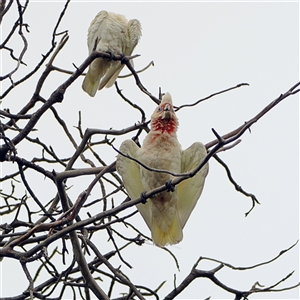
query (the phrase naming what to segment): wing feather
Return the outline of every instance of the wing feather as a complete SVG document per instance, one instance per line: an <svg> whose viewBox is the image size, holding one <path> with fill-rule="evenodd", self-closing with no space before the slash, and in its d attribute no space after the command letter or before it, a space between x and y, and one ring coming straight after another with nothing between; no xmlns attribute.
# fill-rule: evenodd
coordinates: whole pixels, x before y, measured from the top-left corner
<svg viewBox="0 0 300 300"><path fill-rule="evenodd" d="M135 19L128 22L125 16L103 10L102 9L96 16L91 23L88 30L87 42L89 54L90 54L95 50L105 52L111 52L118 55L123 54L127 56L131 55L141 36L141 25L139 21ZM87 74L83 82L82 88L91 96L95 96L97 89L101 90L104 86L109 87L113 85L119 74L124 66L120 61L108 61L101 58L97 58L91 63Z"/></svg>
<svg viewBox="0 0 300 300"><path fill-rule="evenodd" d="M177 207L182 226L182 229L186 223L198 200L202 192L205 180L208 173L208 163L193 177L185 180L178 184L177 192L178 198L178 202ZM182 152L182 159L181 161L182 173L190 171L197 167L201 162L207 154L205 146L199 142L194 143L188 148Z"/></svg>
<svg viewBox="0 0 300 300"><path fill-rule="evenodd" d="M90 54L94 49L96 45L95 46L96 39L98 43L103 37L103 32L105 32L106 26L106 21L109 16L108 12L103 10L98 13L91 23L88 30L87 42L89 53Z"/></svg>
<svg viewBox="0 0 300 300"><path fill-rule="evenodd" d="M82 89L86 92L92 97L94 97L98 89L101 78L107 71L110 68L111 62L108 61L101 58L96 58L90 65L88 69L88 71L83 81L82 85Z"/></svg>
<svg viewBox="0 0 300 300"><path fill-rule="evenodd" d="M113 62L112 65L105 75L101 81L99 86L99 90L100 90L105 86L108 88L112 86L116 80L124 66L125 65L122 65L120 61L116 61L118 62Z"/></svg>
<svg viewBox="0 0 300 300"><path fill-rule="evenodd" d="M141 25L139 21L135 19L133 19L128 22L125 36L127 40L123 43L122 54L126 55L127 56L131 55L139 40L142 34L141 31ZM118 62L113 62L110 68L101 81L100 85L99 86L99 90L101 90L104 86L108 88L112 86L118 77L120 73L124 66L120 61L116 61ZM130 61L133 67L133 60Z"/></svg>
<svg viewBox="0 0 300 300"><path fill-rule="evenodd" d="M119 154L117 157L116 167L118 172L122 177L125 188L129 195L131 199L135 199L140 197L141 193L144 191L141 178L140 171L140 166L134 161ZM122 153L127 154L131 157L138 159L139 147L131 140L126 140L120 145L120 150ZM150 230L151 228L151 202L147 200L146 204L141 203L137 205L138 210L144 219Z"/></svg>

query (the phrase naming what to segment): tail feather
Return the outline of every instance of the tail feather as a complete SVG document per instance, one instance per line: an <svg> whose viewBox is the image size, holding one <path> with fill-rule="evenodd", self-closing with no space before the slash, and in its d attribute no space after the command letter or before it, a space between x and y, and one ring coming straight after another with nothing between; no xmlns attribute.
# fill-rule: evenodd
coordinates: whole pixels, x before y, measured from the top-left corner
<svg viewBox="0 0 300 300"><path fill-rule="evenodd" d="M82 89L92 97L94 97L98 89L101 78L102 78L109 68L111 63L101 58L99 59L95 59L90 66L82 84Z"/></svg>
<svg viewBox="0 0 300 300"><path fill-rule="evenodd" d="M120 73L124 66L119 62L115 65L112 65L101 81L99 86L99 90L100 90L104 87L108 88L112 86L117 79Z"/></svg>
<svg viewBox="0 0 300 300"><path fill-rule="evenodd" d="M153 242L158 246L162 247L166 245L171 244L170 245L179 243L182 239L183 238L182 227L177 212L174 216L173 220L167 231L162 231L161 226L158 226L157 221L156 223L155 218L152 218L152 223L151 230Z"/></svg>
<svg viewBox="0 0 300 300"><path fill-rule="evenodd" d="M98 89L100 90L105 87L108 88L110 88L114 84L118 77L124 66L120 61L116 62L115 61L114 65L112 64L111 68L110 68L101 81ZM134 67L134 64L132 59L131 58L130 62L133 67Z"/></svg>
<svg viewBox="0 0 300 300"><path fill-rule="evenodd" d="M99 78L94 78L96 77L91 74L90 70L89 70L86 75L82 84L82 89L92 97L94 97L97 91L100 79L100 77L98 76Z"/></svg>

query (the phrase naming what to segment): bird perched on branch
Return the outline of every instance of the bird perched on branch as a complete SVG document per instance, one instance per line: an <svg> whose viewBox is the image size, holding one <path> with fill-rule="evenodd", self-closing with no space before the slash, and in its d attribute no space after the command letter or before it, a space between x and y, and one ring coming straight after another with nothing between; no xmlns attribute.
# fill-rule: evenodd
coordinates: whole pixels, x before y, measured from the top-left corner
<svg viewBox="0 0 300 300"><path fill-rule="evenodd" d="M107 52L113 55L123 55L127 56L131 55L141 36L141 25L139 21L135 19L129 21L122 15L111 12L103 11L99 12L91 23L88 31L87 42L89 54L95 50L102 52ZM96 58L90 65L82 85L83 90L88 93L91 97L95 96L97 89L101 90L104 86L109 87L113 85L124 65L119 61L115 61L102 58Z"/></svg>
<svg viewBox="0 0 300 300"><path fill-rule="evenodd" d="M120 147L120 153L117 157L116 167L123 180L126 189L131 199L139 198L144 191L148 191L166 184L169 189L155 195L144 204L142 203L137 204L138 209L151 231L153 241L156 245L161 247L168 244L172 245L181 241L183 237L182 231L203 190L204 182L208 172L208 164L206 163L195 176L182 181L176 186L170 186L170 181L175 177L169 174L146 169L131 158L135 159L151 169L167 170L173 173L186 173L196 168L203 160L207 154L205 146L199 142L193 143L190 147L183 151L178 141L176 133L178 125L178 120L175 114L170 93L166 93L161 102L155 110L151 118L151 129L140 148L131 140L127 140L122 143Z"/></svg>

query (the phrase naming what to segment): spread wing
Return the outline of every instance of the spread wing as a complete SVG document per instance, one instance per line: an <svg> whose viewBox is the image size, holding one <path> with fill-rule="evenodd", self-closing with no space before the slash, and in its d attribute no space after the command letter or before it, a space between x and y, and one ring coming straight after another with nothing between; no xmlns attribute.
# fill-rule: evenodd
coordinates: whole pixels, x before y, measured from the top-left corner
<svg viewBox="0 0 300 300"><path fill-rule="evenodd" d="M205 180L208 173L208 163L193 177L185 180L178 184L177 192L178 198L177 208L181 222L183 228L187 221L196 204L198 199L202 192ZM182 159L181 161L182 173L190 171L197 167L201 162L207 154L205 146L201 142L196 142L188 148L182 152Z"/></svg>
<svg viewBox="0 0 300 300"><path fill-rule="evenodd" d="M140 168L139 164L130 159L123 156L119 154L117 157L116 166L118 172L122 177L125 188L131 199L135 199L140 197L142 192L144 191L141 179ZM136 159L140 159L138 157L139 147L131 140L125 140L120 147L120 152L128 155ZM150 229L151 223L151 202L147 200L146 204L141 203L137 204L137 207L142 216Z"/></svg>

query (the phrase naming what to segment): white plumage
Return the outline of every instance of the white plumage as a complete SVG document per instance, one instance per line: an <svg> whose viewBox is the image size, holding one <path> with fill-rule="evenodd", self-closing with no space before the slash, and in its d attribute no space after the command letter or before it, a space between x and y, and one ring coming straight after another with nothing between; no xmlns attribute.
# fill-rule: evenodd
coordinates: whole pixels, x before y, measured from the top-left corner
<svg viewBox="0 0 300 300"><path fill-rule="evenodd" d="M95 50L103 52L109 52L113 54L126 56L131 55L141 36L141 25L139 21L135 19L128 21L124 16L112 12L100 11L91 23L88 32L87 42L89 54ZM104 86L111 87L114 83L123 67L120 61L111 61L101 58L96 58L90 65L82 85L83 90L88 93L91 97L95 96L97 89L101 90Z"/></svg>
<svg viewBox="0 0 300 300"><path fill-rule="evenodd" d="M182 173L190 171L198 166L207 154L205 146L201 142L196 142L183 152L177 138L176 132L178 124L178 121L174 111L170 94L166 93L161 103L154 112L151 118L151 129L140 148L131 140L126 140L121 144L120 151L138 160L147 166L152 168L171 171L173 173ZM182 230L185 225L201 194L208 171L208 164L206 164L195 176L183 181L177 185L174 192L164 191L147 200L146 204L141 203L137 205L138 209L151 231L153 241L158 246L164 246L168 244L175 244L181 241L183 236ZM119 154L117 158L117 170L121 176L130 198L135 199L139 197L143 191L148 191L165 184L169 180L174 178L171 175L147 170L134 161Z"/></svg>

